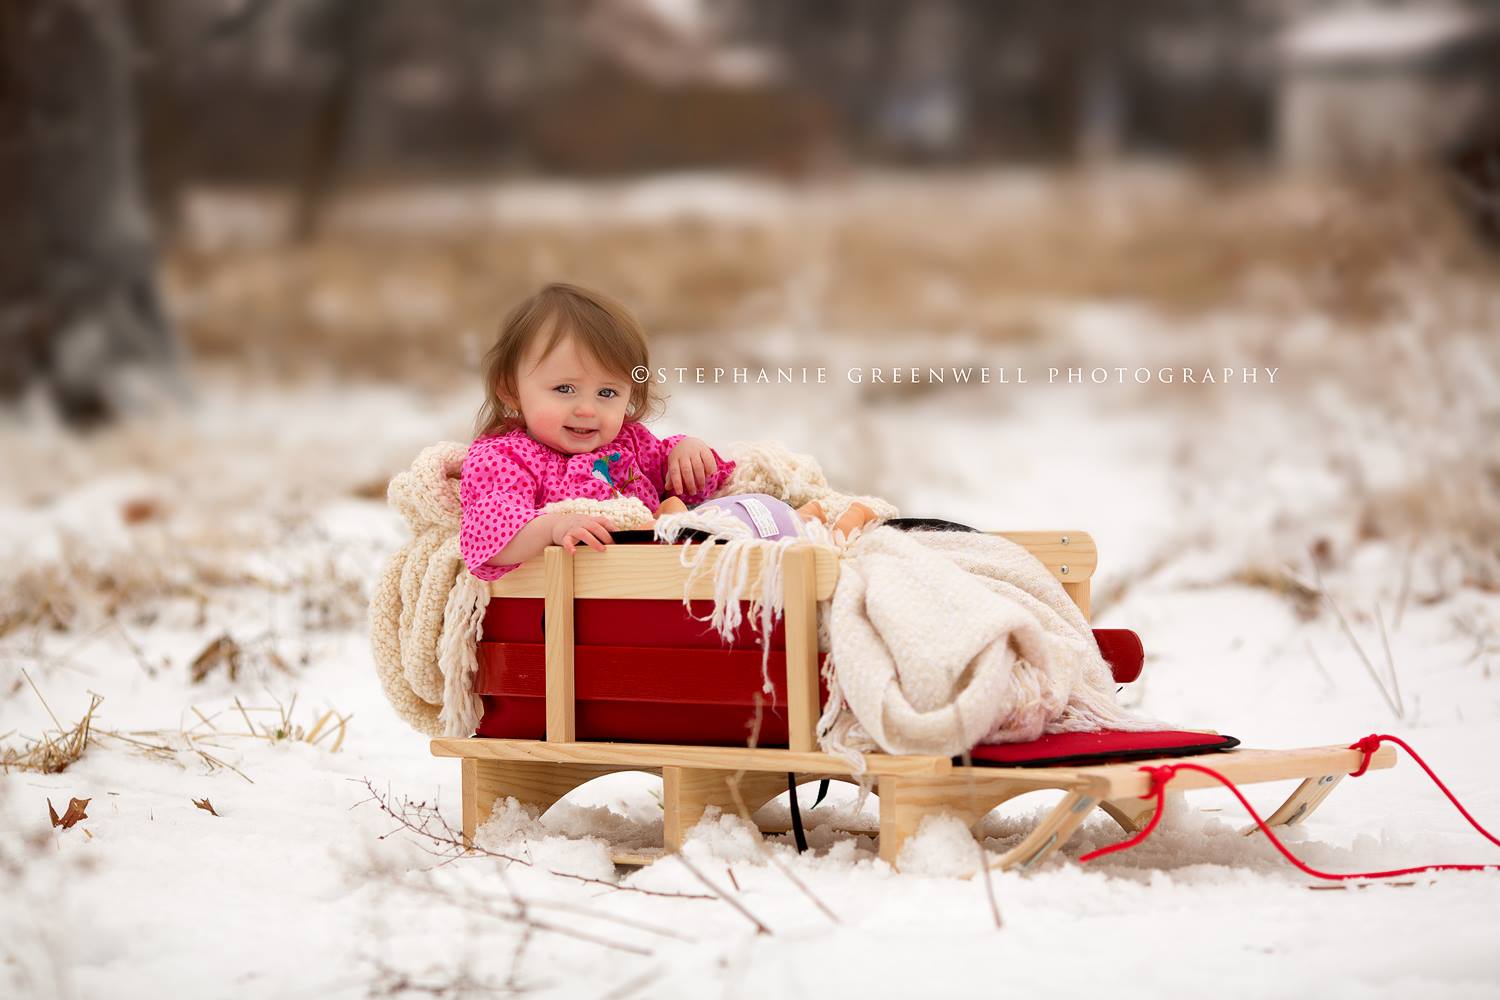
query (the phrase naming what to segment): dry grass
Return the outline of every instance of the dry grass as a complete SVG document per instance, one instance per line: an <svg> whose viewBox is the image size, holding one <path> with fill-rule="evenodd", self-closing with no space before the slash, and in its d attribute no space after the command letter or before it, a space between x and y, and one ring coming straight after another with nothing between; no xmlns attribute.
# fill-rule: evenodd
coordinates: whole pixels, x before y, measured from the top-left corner
<svg viewBox="0 0 1500 1000"><path fill-rule="evenodd" d="M131 526L123 545L104 547L80 532L56 528L58 557L22 562L0 578L0 638L27 627L73 632L112 624L122 630L125 617L150 622L153 607L174 599L196 604L200 624L205 624L212 608L226 591L249 589L264 595L296 595L298 624L305 630L338 630L357 626L365 620L369 583L338 564L331 553L320 559L287 556L273 577L260 568L298 544L307 545L306 530L277 536L275 526L258 523L239 531L187 518L170 526Z"/></svg>
<svg viewBox="0 0 1500 1000"><path fill-rule="evenodd" d="M85 751L100 740L115 741L128 749L162 761L180 762L182 753L198 758L211 771L225 769L252 783L254 779L210 750L226 749L225 739L249 738L276 743L288 741L301 742L337 753L343 745L352 716L330 708L318 713L310 725L296 720L296 695L287 704L273 698L274 706L244 706L237 696L233 701L233 710L226 708L208 715L193 705L191 711L198 721L189 726L121 731L97 726L94 717L104 698L90 691L90 704L78 721L69 726L62 724L28 673L21 672L56 727L33 739L26 739L21 747L0 747L0 769L58 774L82 757ZM217 721L222 715L244 721L245 729L221 728ZM253 721L252 716L270 717L269 721Z"/></svg>
<svg viewBox="0 0 1500 1000"><path fill-rule="evenodd" d="M1336 468L1347 481L1359 539L1386 539L1406 547L1416 544L1453 588L1464 586L1495 592L1500 589L1500 550L1493 542L1500 534L1500 344L1492 334L1500 314L1472 317L1447 306L1446 299L1387 337L1372 340L1362 365L1349 365L1347 381L1358 402L1357 411L1345 414L1347 423L1402 458L1403 471L1399 482L1377 482L1357 460Z"/></svg>
<svg viewBox="0 0 1500 1000"><path fill-rule="evenodd" d="M322 711L310 726L295 721L296 695L286 705L276 699L273 707L246 706L235 696L232 705L206 716L197 706L191 706L191 711L198 721L189 726L125 731L101 730L101 734L124 743L131 748L155 758L175 762L185 753L195 755L210 772L225 768L252 784L254 780L243 771L208 749L221 750L230 747L224 741L248 738L276 743L291 741L322 747L335 754L342 748L352 714L342 714L333 709ZM221 716L244 721L245 729L220 728L218 721ZM273 720L256 723L251 717L270 715Z"/></svg>
<svg viewBox="0 0 1500 1000"><path fill-rule="evenodd" d="M1261 433L1234 437L1221 422L1184 420L1184 433L1194 446L1179 449L1176 459L1179 482L1209 486L1197 492L1210 500L1226 479L1259 485L1265 467L1285 461L1304 462L1309 479L1328 477L1336 483L1313 502L1289 501L1260 540L1260 553L1223 581L1262 587L1285 597L1304 620L1324 609L1323 593L1281 570L1314 548L1314 562L1335 573L1357 547L1383 542L1403 564L1394 579L1393 629L1398 629L1409 602L1432 604L1466 587L1494 593L1500 586L1500 432L1500 344L1493 332L1500 324L1500 294L1457 278L1442 253L1419 252L1384 281L1403 304L1363 327L1305 310L1306 326L1289 333L1268 322L1233 347L1251 359L1272 350L1288 377ZM1148 577L1188 548L1211 547L1234 530L1228 520L1199 518L1193 538L1167 539L1159 558L1142 569ZM1128 580L1095 604L1101 607L1135 583ZM1254 428L1254 420L1232 413L1232 421ZM1414 593L1414 577L1424 582Z"/></svg>
<svg viewBox="0 0 1500 1000"><path fill-rule="evenodd" d="M193 248L190 237L169 260L172 297L195 351L278 370L312 366L409 380L425 372L470 370L508 307L546 280L564 277L605 288L632 305L653 332L707 334L787 324L819 332L903 335L962 331L998 342L1043 335L1049 303L1122 297L1181 314L1212 310L1257 294L1277 274L1299 289L1295 302L1261 302L1274 309L1313 309L1354 323L1372 322L1402 307L1405 294L1387 278L1416 259L1456 276L1494 277L1496 264L1475 247L1443 192L1428 178L1399 176L1314 185L1254 177L1062 175L1029 180L967 176L867 183L836 190L784 191L765 209L749 214L667 215L653 222L612 211L607 195L580 188L584 206L571 221L521 219L499 223L447 218L428 224L390 217L332 227L329 236L312 245L266 244ZM358 221L362 203L356 196L343 214ZM473 219L483 219L483 195L477 195Z"/></svg>
<svg viewBox="0 0 1500 1000"><path fill-rule="evenodd" d="M116 552L99 553L81 535L59 530L61 559L24 563L0 581L0 638L28 625L63 631L78 629L116 618L126 610L173 598L201 600L214 588L266 585L256 574L230 569L220 547L207 548L186 537L163 545L141 537L136 545Z"/></svg>
<svg viewBox="0 0 1500 1000"><path fill-rule="evenodd" d="M1244 566L1225 581L1268 590L1288 600L1299 620L1308 621L1316 617L1320 609L1320 603L1325 594L1317 588L1286 571L1284 567L1256 563Z"/></svg>
<svg viewBox="0 0 1500 1000"><path fill-rule="evenodd" d="M0 770L8 772L12 769L45 773L61 773L81 757L90 744L93 733L93 714L104 699L100 695L90 692L90 704L80 719L70 726L63 726L28 673L22 670L23 676L46 710L56 728L45 732L37 739L29 740L19 749L11 747L0 748Z"/></svg>
<svg viewBox="0 0 1500 1000"><path fill-rule="evenodd" d="M326 738L330 741L327 746L330 752L338 752L344 741L351 715L343 715L332 709L325 710L310 726L304 726L294 721L296 698L295 694L287 705L275 699L274 707L246 707L235 697L235 706L246 723L247 733L230 735L251 735L273 742L292 740L320 746ZM251 713L274 714L274 720L256 725L251 719ZM193 709L199 715L200 724L212 726L212 720Z"/></svg>

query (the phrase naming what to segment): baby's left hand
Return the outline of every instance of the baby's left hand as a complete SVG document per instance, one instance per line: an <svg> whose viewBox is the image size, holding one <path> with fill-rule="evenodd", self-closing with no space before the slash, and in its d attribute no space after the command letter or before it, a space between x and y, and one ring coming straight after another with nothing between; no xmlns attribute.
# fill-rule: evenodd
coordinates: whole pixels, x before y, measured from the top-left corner
<svg viewBox="0 0 1500 1000"><path fill-rule="evenodd" d="M675 444L668 457L668 468L665 481L666 490L670 495L689 496L697 494L706 486L709 477L717 471L717 463L712 450L703 440L687 437Z"/></svg>

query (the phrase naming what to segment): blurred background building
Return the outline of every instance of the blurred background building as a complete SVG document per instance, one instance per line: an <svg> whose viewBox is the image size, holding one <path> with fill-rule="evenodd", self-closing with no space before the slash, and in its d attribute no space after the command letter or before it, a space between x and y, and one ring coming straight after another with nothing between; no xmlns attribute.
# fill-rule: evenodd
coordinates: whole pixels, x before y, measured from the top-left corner
<svg viewBox="0 0 1500 1000"><path fill-rule="evenodd" d="M370 178L436 171L555 171L590 174L732 165L805 172L829 161L961 163L1039 161L1144 153L1183 158L1283 159L1295 164L1448 153L1496 125L1498 19L1492 3L1428 0L1347 3L1276 0L1146 0L1124 5L1103 0L909 3L890 0L571 0L541 5L512 0L242 0L237 4L144 2L136 19L148 136L147 153L158 190L197 179L287 181L334 157L348 176Z"/></svg>

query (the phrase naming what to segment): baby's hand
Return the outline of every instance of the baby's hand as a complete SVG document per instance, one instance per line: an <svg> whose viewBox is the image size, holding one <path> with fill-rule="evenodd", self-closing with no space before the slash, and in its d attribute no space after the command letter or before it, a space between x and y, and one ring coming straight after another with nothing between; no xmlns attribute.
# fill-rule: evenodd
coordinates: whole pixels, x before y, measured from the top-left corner
<svg viewBox="0 0 1500 1000"><path fill-rule="evenodd" d="M552 530L552 543L561 545L570 553L574 552L578 541L582 541L598 551L604 551L604 544L613 543L609 532L612 528L612 524L607 518L581 514L563 514L554 524Z"/></svg>
<svg viewBox="0 0 1500 1000"><path fill-rule="evenodd" d="M671 495L690 496L700 493L708 481L708 477L717 472L717 464L712 449L702 440L686 436L674 446L668 457L668 469L665 481L666 491Z"/></svg>

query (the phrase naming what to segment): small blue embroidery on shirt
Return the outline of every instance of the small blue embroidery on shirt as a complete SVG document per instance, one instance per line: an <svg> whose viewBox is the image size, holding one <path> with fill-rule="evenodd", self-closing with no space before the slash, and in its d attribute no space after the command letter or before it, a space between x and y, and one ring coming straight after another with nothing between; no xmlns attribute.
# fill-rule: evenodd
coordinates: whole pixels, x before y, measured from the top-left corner
<svg viewBox="0 0 1500 1000"><path fill-rule="evenodd" d="M593 461L591 474L595 478L614 488L615 482L608 464L621 460L620 452L612 452L605 458L597 458Z"/></svg>

